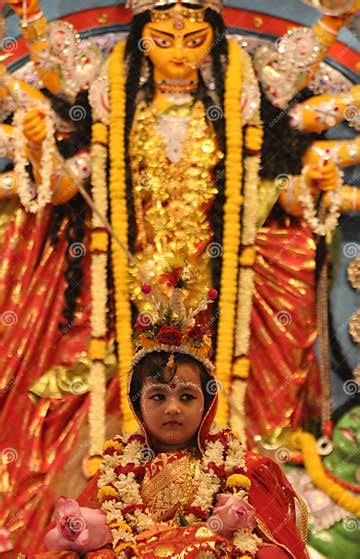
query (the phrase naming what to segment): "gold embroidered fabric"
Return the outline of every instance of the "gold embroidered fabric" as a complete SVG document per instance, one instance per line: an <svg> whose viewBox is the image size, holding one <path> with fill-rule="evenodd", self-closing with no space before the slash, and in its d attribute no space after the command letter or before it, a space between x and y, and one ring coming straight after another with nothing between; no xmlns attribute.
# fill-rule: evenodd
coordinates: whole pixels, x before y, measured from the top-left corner
<svg viewBox="0 0 360 559"><path fill-rule="evenodd" d="M199 272L199 286L209 285L210 278L209 267L209 257L205 249L213 237L208 216L217 191L213 175L214 168L224 155L218 148L214 129L206 120L204 107L201 101L197 101L187 106L173 107L167 110L168 115L188 117L186 133L181 146L181 153L178 162L172 162L167 155L167 139L159 127L161 115L154 106L150 106L143 102L138 103L130 138L130 149L135 215L137 232L135 253L148 277L159 283L160 276L169 272L179 260L188 263ZM130 291L135 302L142 307L142 296L135 270L132 270ZM192 296L196 301L199 295L194 292Z"/></svg>
<svg viewBox="0 0 360 559"><path fill-rule="evenodd" d="M154 520L159 521L163 521L175 517L178 510L183 506L192 501L197 490L200 466L199 461L187 452L181 452L172 454L161 453L150 463L146 465L146 472L141 485L141 495L143 500L151 510Z"/></svg>

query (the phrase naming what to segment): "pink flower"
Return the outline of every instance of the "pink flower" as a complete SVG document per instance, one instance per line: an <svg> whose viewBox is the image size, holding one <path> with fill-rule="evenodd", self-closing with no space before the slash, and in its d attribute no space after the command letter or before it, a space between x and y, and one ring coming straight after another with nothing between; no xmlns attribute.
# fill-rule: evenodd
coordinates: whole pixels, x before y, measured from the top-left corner
<svg viewBox="0 0 360 559"><path fill-rule="evenodd" d="M13 545L10 539L10 535L8 530L5 528L1 528L0 531L0 553L1 553L12 550L13 549Z"/></svg>
<svg viewBox="0 0 360 559"><path fill-rule="evenodd" d="M255 511L254 507L244 500L234 495L219 494L217 498L217 502L212 515L208 520L208 524L211 529L214 525L215 530L225 537L230 538L236 530L246 528L252 530L256 527L255 515Z"/></svg>
<svg viewBox="0 0 360 559"><path fill-rule="evenodd" d="M53 551L71 550L82 553L99 549L112 541L111 533L106 523L106 514L101 510L84 507L80 507L76 500L70 498L60 497L56 503L56 527L47 534L44 541L48 550Z"/></svg>

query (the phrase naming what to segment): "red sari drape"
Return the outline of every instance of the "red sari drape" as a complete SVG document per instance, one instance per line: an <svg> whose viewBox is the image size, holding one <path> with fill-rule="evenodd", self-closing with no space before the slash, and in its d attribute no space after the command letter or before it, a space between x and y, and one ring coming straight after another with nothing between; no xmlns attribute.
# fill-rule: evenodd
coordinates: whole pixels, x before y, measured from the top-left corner
<svg viewBox="0 0 360 559"><path fill-rule="evenodd" d="M315 308L315 244L310 227L303 222L289 221L286 227L280 227L274 221L259 231L256 242L257 250L257 259L254 267L255 281L251 319L250 355L250 372L248 380L245 403L245 409L248 425L248 441L252 444L254 435L259 434L265 438L285 428L301 426L312 415L319 412L319 404L321 392L314 345L317 332Z"/></svg>
<svg viewBox="0 0 360 559"><path fill-rule="evenodd" d="M64 235L64 225L59 235L59 243L55 247L50 244L49 229L53 210L49 207L35 216L18 208L5 228L0 246L0 311L1 321L0 344L0 449L2 456L0 463L1 495L0 526L6 526L10 531L15 552L31 553L38 549L50 519L59 481L63 475L72 451L76 447L79 430L86 422L90 396L69 395L60 399L40 398L36 401L30 398L28 391L32 384L51 368L57 365L71 366L87 348L90 337L89 253L84 256L84 283L78 307L78 319L68 333L62 334L58 328L64 304L65 275L67 242ZM117 382L112 381L107 389L108 412L118 408L117 395Z"/></svg>

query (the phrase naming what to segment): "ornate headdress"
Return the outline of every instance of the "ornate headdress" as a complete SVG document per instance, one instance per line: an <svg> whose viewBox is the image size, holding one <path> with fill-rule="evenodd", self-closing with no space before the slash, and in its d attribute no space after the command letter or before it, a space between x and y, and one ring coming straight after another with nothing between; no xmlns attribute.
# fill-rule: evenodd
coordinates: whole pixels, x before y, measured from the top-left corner
<svg viewBox="0 0 360 559"><path fill-rule="evenodd" d="M208 290L206 294L200 301L195 310L191 309L187 311L184 303L185 295L181 279L173 289L167 303L159 302L149 284L143 284L142 289L143 293L148 296L153 311L140 313L135 324L136 335L136 349L132 363L133 367L148 353L164 351L171 353L168 366L172 366L174 361L173 353L181 353L191 356L200 362L210 371L214 371L214 366L210 359L212 350L211 337L211 328L209 322L205 323L197 319L200 313L207 310L209 304L213 303L217 296L217 291L213 288Z"/></svg>
<svg viewBox="0 0 360 559"><path fill-rule="evenodd" d="M168 6L169 9L163 9L163 15L167 19L172 16L172 12L180 9L184 17L193 17L194 10L188 7L190 5L200 10L198 11L203 14L206 8L210 8L220 13L222 10L222 0L188 0L185 2L181 2L181 0L127 0L126 6L132 10L133 15L137 15L147 10L153 10L157 8L165 8ZM185 3L186 7L182 5Z"/></svg>

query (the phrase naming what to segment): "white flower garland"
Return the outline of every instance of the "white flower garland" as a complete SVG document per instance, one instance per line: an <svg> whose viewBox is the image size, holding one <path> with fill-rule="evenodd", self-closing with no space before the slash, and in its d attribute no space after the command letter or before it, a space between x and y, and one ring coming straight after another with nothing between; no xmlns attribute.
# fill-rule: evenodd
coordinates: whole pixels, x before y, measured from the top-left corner
<svg viewBox="0 0 360 559"><path fill-rule="evenodd" d="M53 159L55 152L55 126L52 112L49 106L41 104L37 107L44 113L44 122L46 131L46 135L41 147L41 156L39 172L41 178L40 185L37 186L37 196L35 200L32 194L32 187L30 179L26 169L28 163L26 155L26 146L28 141L24 134L24 119L28 111L22 108L16 110L13 121L13 125L15 129L14 140L14 166L15 174L19 182L17 189L21 203L25 209L32 213L36 213L50 203L52 198L51 183L51 179L53 171Z"/></svg>
<svg viewBox="0 0 360 559"><path fill-rule="evenodd" d="M304 218L313 230L313 232L321 236L325 236L332 232L336 228L340 214L341 194L341 189L343 185L343 173L341 169L337 168L338 174L338 183L335 190L330 191L329 195L330 199L330 206L328 214L323 224L321 223L317 216L312 195L306 181L306 176L309 166L305 165L302 170L300 184L301 193L299 199L303 207L303 212Z"/></svg>
<svg viewBox="0 0 360 559"><path fill-rule="evenodd" d="M230 475L234 468L240 468L245 471L247 470L245 458L244 453L244 448L243 444L239 440L239 439L234 436L229 440L229 446L226 457L225 462L225 474Z"/></svg>
<svg viewBox="0 0 360 559"><path fill-rule="evenodd" d="M232 390L233 390L233 394L236 394L237 413L232 413L231 418L231 427L234 432L239 436L240 440L245 441L246 437L245 424L243 419L245 416L245 398L247 383L245 379L240 379L234 378Z"/></svg>
<svg viewBox="0 0 360 559"><path fill-rule="evenodd" d="M263 540L259 537L253 532L247 529L242 529L237 531L236 530L233 540L234 545L240 549L242 553L249 553L255 557L257 551L261 544Z"/></svg>
<svg viewBox="0 0 360 559"><path fill-rule="evenodd" d="M133 471L116 475L115 470L118 466L126 467L132 465L136 467L142 464L141 458L145 447L145 442L138 439L127 442L131 436L114 438L114 443L121 445L120 454L105 455L101 468L101 475L98 482L99 489L104 488L109 485L116 490L117 496L103 501L101 506L107 516L107 523L115 525L111 529L113 537L113 547L115 551L119 543L135 544L135 538L133 533L126 529L126 523L136 533L140 533L150 528L155 522L147 510L143 511L138 509L130 513L123 514L122 509L130 504L144 505L140 490L140 486ZM240 468L246 472L246 464L244 454L244 447L236 437L230 435L227 453L221 441L208 441L201 462L197 491L192 504L209 513L213 505L214 496L221 489L221 479L213 472L208 470L210 463L215 463L219 467L224 467L227 475L231 475L234 470ZM255 555L258 545L261 540L256 534L249 530L238 530L234 538L234 544L242 550ZM244 489L234 494L242 499L247 499L247 493ZM120 526L124 522L124 527Z"/></svg>
<svg viewBox="0 0 360 559"><path fill-rule="evenodd" d="M101 454L101 445L105 439L105 409L106 387L105 367L103 362L96 361L91 364L90 371L90 377L91 395L89 411L90 448L90 455L92 456Z"/></svg>
<svg viewBox="0 0 360 559"><path fill-rule="evenodd" d="M90 369L91 392L89 414L90 446L90 456L101 454L105 439L105 422L106 408L105 404L106 394L106 374L104 361L98 360L92 362ZM105 338L107 330L106 315L108 293L107 286L107 249L91 254L91 335L92 339ZM107 215L108 207L106 175L107 147L98 143L93 143L91 148L92 170L92 195L94 204L102 216ZM98 215L93 211L92 218L92 225L93 231L103 225Z"/></svg>

